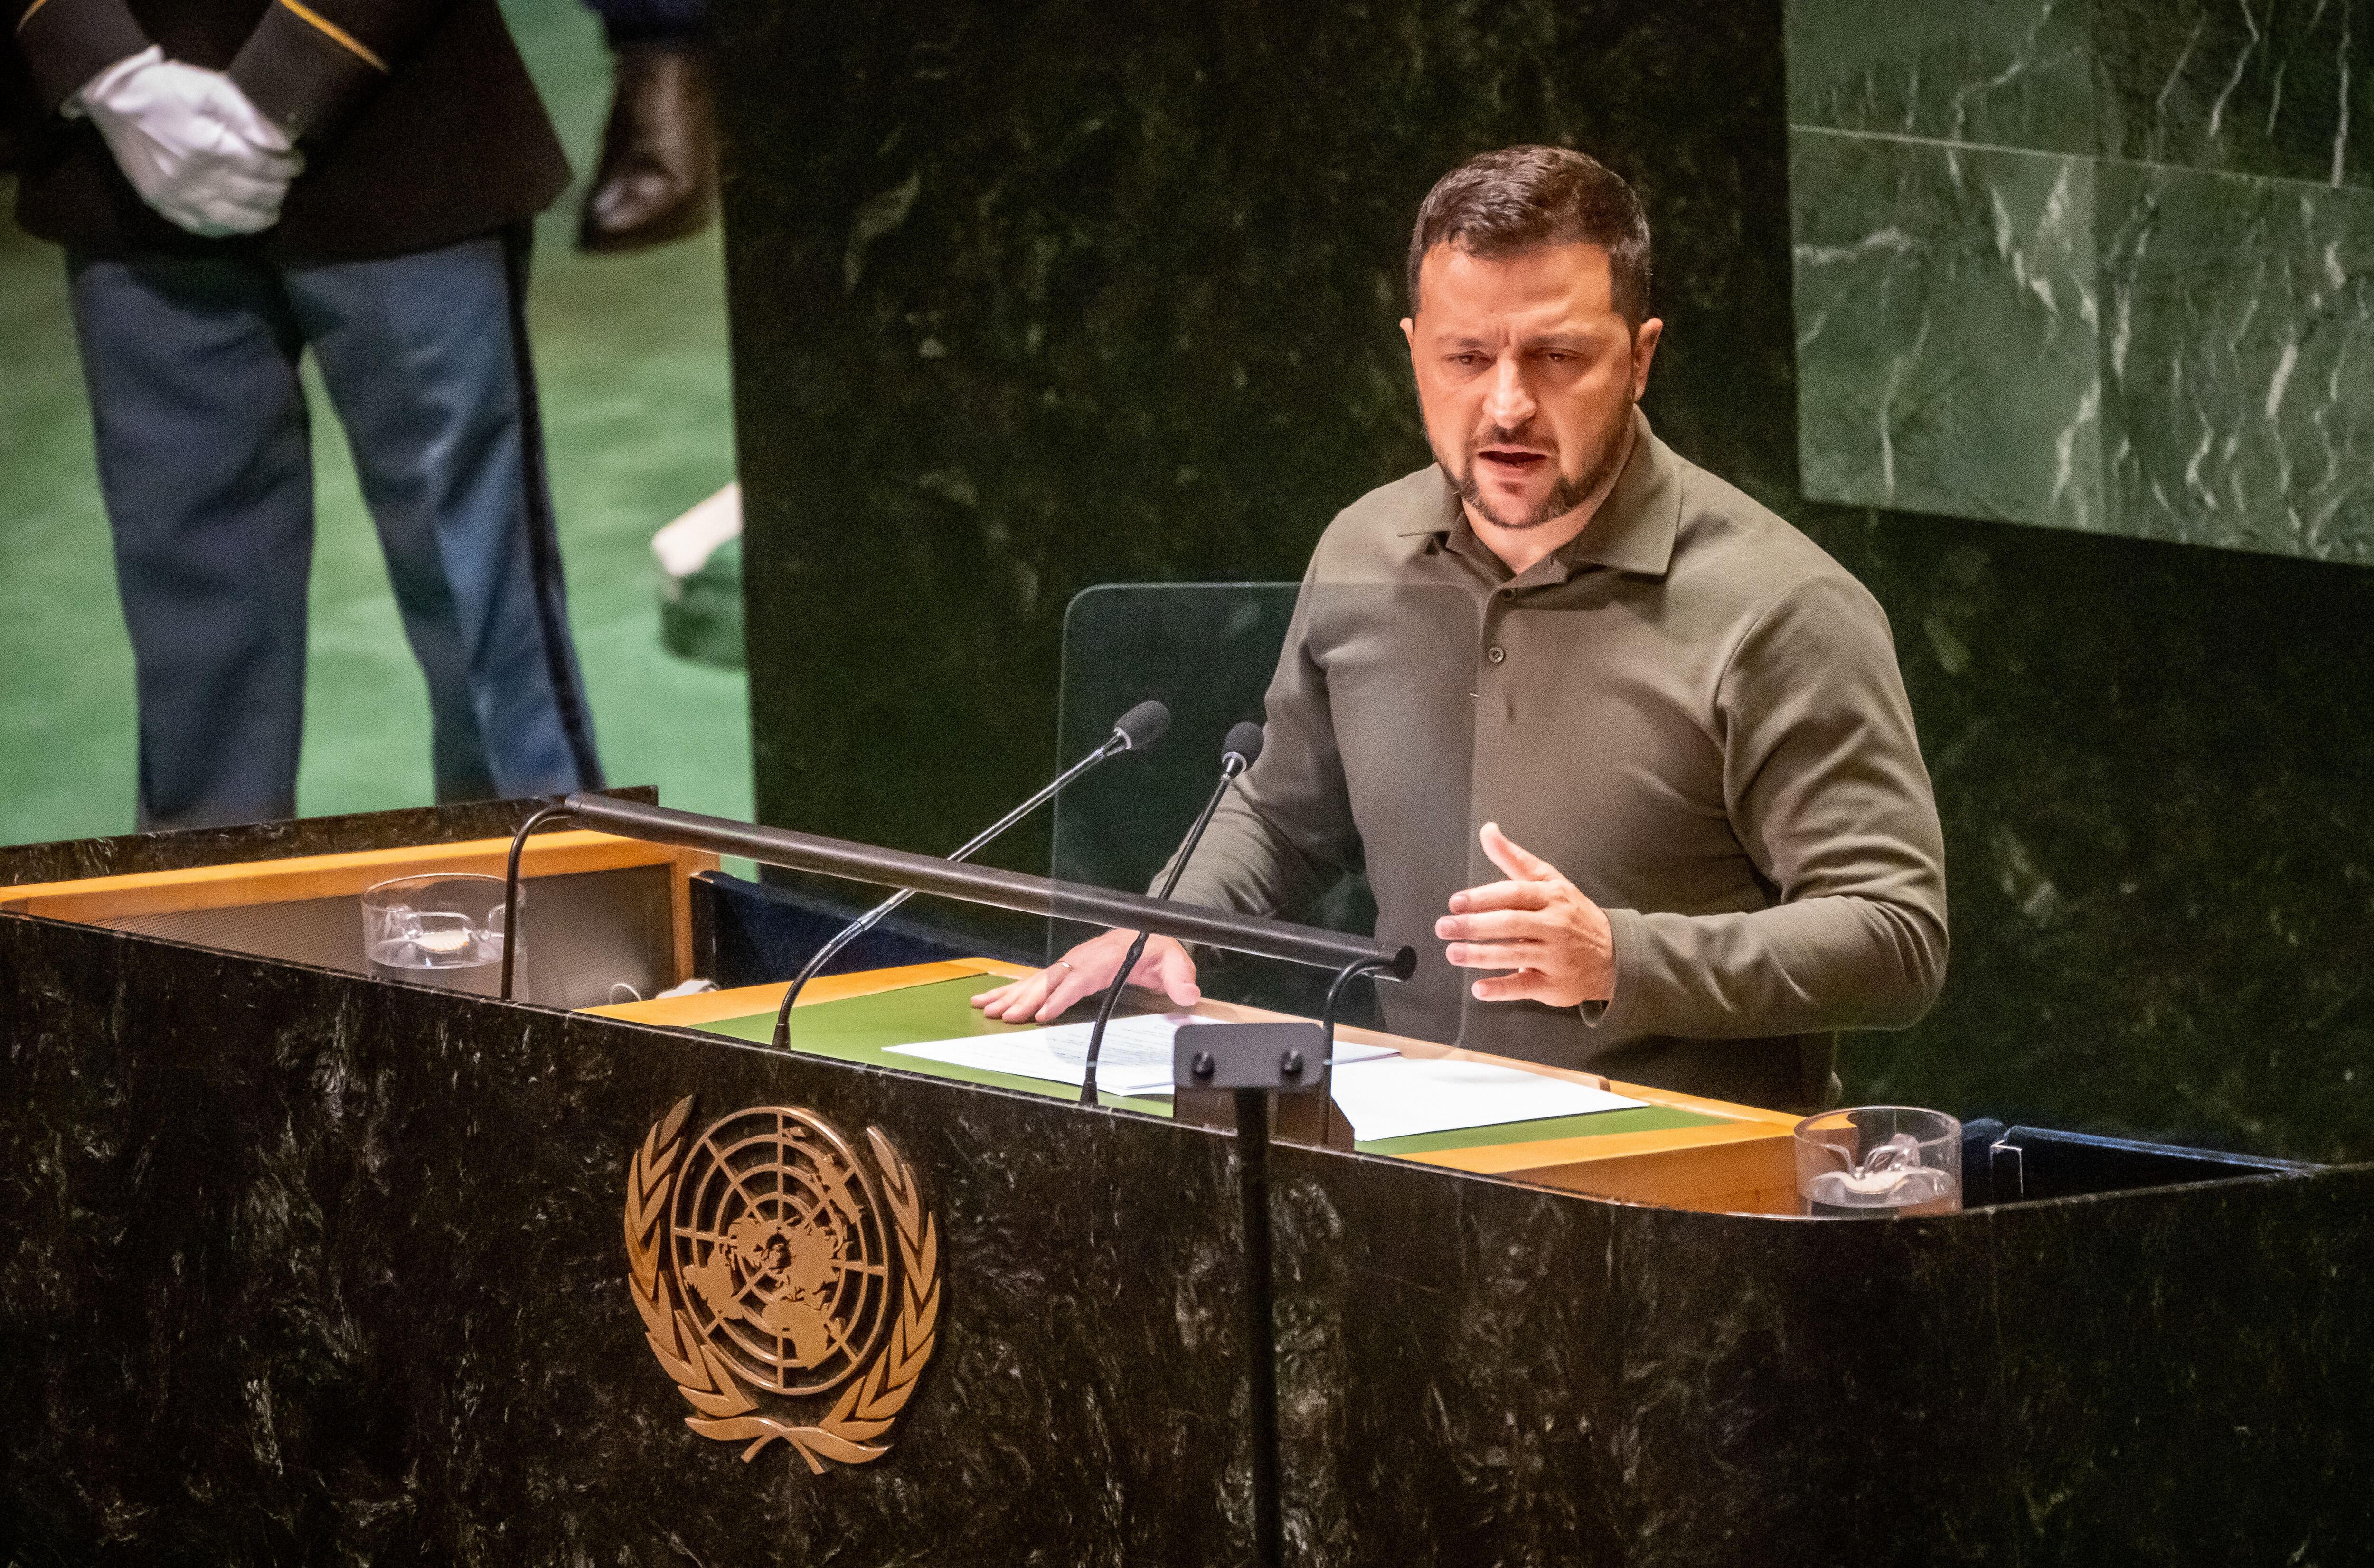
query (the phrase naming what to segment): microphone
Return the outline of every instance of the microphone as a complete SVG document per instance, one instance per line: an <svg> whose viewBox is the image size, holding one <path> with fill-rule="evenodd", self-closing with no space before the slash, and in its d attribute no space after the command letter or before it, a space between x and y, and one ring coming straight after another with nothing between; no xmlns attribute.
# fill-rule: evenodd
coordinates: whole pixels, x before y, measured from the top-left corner
<svg viewBox="0 0 2374 1568"><path fill-rule="evenodd" d="M1089 770L1115 755L1152 746L1166 731L1171 720L1169 708L1159 700L1148 699L1134 707L1118 719L1110 736L1098 747L1001 818L946 858L952 861L963 861ZM901 889L848 924L819 948L793 978L779 1009L772 1042L777 1049L788 1049L789 1022L793 1007L804 988L833 956L914 895L912 890Z"/></svg>
<svg viewBox="0 0 2374 1568"><path fill-rule="evenodd" d="M1261 724L1247 720L1234 724L1224 740L1220 779L1178 850L1158 897L1168 901L1230 783L1254 763L1263 748L1265 734ZM1097 1070L1102 1037L1130 976L1147 943L1148 932L1139 931L1101 1000L1087 1047L1081 1105L1097 1105Z"/></svg>

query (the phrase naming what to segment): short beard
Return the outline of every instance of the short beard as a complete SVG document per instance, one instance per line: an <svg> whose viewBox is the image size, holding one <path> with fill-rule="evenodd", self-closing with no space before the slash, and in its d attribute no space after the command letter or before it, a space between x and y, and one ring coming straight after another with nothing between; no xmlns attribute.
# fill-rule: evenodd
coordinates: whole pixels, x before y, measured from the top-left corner
<svg viewBox="0 0 2374 1568"><path fill-rule="evenodd" d="M1610 428L1598 443L1590 465L1581 478L1570 481L1561 475L1547 496L1522 518L1512 520L1499 516L1486 500L1474 476L1474 451L1495 443L1523 444L1522 429L1493 428L1471 448L1465 465L1455 469L1438 453L1438 463L1450 475L1463 502L1498 527L1513 532L1543 526L1570 513L1589 500L1611 478L1625 459L1632 404L1628 397Z"/></svg>

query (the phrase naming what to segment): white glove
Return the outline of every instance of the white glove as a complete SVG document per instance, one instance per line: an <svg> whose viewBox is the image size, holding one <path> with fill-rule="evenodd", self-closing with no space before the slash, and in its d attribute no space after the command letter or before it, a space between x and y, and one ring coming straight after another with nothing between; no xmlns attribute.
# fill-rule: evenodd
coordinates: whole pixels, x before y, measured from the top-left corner
<svg viewBox="0 0 2374 1568"><path fill-rule="evenodd" d="M160 47L153 46L96 75L64 108L66 116L87 115L98 128L121 170L147 204L184 230L207 238L258 232L276 224L289 182L301 171L304 162L285 134L266 120L239 87L222 73L164 59Z"/></svg>

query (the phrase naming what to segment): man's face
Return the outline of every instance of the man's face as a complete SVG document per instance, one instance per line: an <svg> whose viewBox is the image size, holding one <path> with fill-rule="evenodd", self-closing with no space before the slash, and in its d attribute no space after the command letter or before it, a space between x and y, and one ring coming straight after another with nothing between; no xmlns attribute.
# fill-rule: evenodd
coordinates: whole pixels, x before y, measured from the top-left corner
<svg viewBox="0 0 2374 1568"><path fill-rule="evenodd" d="M1438 245L1422 261L1416 314L1404 322L1428 437L1437 460L1457 486L1474 519L1491 530L1540 531L1598 498L1610 485L1626 454L1630 409L1643 390L1663 322L1651 319L1633 332L1613 304L1609 257L1601 246L1577 243L1544 247L1499 259L1481 259L1451 245Z"/></svg>

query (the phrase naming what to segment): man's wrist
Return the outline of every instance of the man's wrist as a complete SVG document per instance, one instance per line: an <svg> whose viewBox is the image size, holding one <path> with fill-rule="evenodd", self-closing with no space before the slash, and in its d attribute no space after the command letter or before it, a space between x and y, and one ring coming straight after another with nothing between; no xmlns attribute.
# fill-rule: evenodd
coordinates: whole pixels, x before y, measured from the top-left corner
<svg viewBox="0 0 2374 1568"><path fill-rule="evenodd" d="M150 65L161 64L164 56L160 46L151 44L113 62L95 73L59 106L58 112L66 119L85 119L92 103L107 108L111 97L126 78Z"/></svg>
<svg viewBox="0 0 2374 1568"><path fill-rule="evenodd" d="M266 13L226 72L262 115L295 143L331 135L392 73L391 62L358 37L310 13L275 5Z"/></svg>
<svg viewBox="0 0 2374 1568"><path fill-rule="evenodd" d="M1621 1024L1621 1012L1628 1012L1626 980L1628 973L1634 966L1629 956L1638 950L1638 916L1635 910L1602 907L1601 912L1607 921L1609 937L1609 971L1604 1000L1585 1000L1577 1010L1584 1024L1595 1028L1605 1026L1612 1016Z"/></svg>

